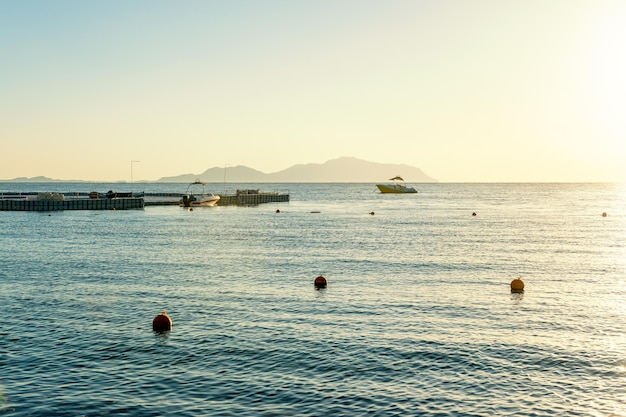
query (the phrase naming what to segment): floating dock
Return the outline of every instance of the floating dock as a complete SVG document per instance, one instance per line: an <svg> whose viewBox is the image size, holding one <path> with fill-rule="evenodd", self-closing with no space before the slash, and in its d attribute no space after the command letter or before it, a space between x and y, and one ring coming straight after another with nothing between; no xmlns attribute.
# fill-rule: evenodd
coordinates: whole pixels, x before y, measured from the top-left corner
<svg viewBox="0 0 626 417"><path fill-rule="evenodd" d="M87 193L82 192L68 193L33 192L21 193L0 193L0 211L50 211L73 210L115 210L142 209L146 206L156 206L179 205L185 193L118 193L110 191L106 193L91 192ZM232 195L225 194L220 196L217 206L254 206L267 203L290 202L289 194L274 192L261 192L257 190L237 190L236 194Z"/></svg>
<svg viewBox="0 0 626 417"><path fill-rule="evenodd" d="M219 206L235 205L242 206L253 206L266 203L289 202L290 198L289 194L274 192L261 192L258 190L237 190L236 195L220 195L220 199L217 204Z"/></svg>
<svg viewBox="0 0 626 417"><path fill-rule="evenodd" d="M215 204L218 206L255 206L260 204L271 203L290 202L290 196L288 193L272 192L264 192L257 190L237 190L236 194L217 194L221 199ZM148 206L179 205L185 193L144 193L146 207Z"/></svg>
<svg viewBox="0 0 626 417"><path fill-rule="evenodd" d="M114 210L143 209L145 204L143 197L135 197L130 194L122 196L102 195L95 193L72 193L67 195L60 193L43 193L22 193L14 194L2 193L0 200L0 211L50 211L73 210Z"/></svg>

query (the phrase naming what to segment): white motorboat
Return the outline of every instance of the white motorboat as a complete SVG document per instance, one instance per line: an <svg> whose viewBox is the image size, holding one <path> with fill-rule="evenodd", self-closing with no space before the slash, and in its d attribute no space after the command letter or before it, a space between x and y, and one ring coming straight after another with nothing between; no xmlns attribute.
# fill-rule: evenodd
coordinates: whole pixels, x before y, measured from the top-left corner
<svg viewBox="0 0 626 417"><path fill-rule="evenodd" d="M199 181L194 181L189 185L185 194L179 204L182 207L214 207L220 199L220 196L205 192L206 183Z"/></svg>
<svg viewBox="0 0 626 417"><path fill-rule="evenodd" d="M397 176L389 180L393 183L381 184L376 184L377 188L379 189L381 193L417 193L417 190L414 188L406 185L402 177Z"/></svg>

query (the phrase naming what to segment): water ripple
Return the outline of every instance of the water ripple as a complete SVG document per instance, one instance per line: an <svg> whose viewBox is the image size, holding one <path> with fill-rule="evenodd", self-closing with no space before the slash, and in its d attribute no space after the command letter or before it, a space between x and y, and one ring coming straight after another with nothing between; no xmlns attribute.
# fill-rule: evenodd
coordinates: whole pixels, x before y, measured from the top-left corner
<svg viewBox="0 0 626 417"><path fill-rule="evenodd" d="M319 200L294 201L275 215L275 207L233 208L189 212L173 207L131 212L67 212L42 217L35 213L2 213L0 220L0 304L4 315L0 333L0 416L163 416L325 416L348 415L395 416L584 416L591 415L626 416L623 386L626 375L625 309L622 301L626 288L623 202L608 201L614 209L609 220L597 217L599 200L612 195L605 189L551 185L428 185L419 199L386 200L353 184L348 197L340 185L300 185L301 196L324 195L322 215L309 214ZM156 333L151 330L151 318L165 308L175 321L172 332ZM508 285L512 277L524 275L528 291L512 297ZM330 280L327 290L315 291L311 279L322 273ZM479 206L480 215L474 219L469 213Z"/></svg>

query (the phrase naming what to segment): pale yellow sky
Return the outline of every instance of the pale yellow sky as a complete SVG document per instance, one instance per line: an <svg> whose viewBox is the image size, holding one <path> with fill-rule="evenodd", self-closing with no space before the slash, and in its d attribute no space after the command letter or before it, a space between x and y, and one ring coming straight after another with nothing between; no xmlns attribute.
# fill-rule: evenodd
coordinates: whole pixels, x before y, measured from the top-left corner
<svg viewBox="0 0 626 417"><path fill-rule="evenodd" d="M270 173L301 163L319 163L346 155L376 162L409 164L442 181L466 182L491 181L626 181L626 1L497 1L408 1L147 1L26 1L0 3L0 150L0 180L41 175L53 178L104 181L129 180L132 159L134 180L155 180L161 177L202 172L214 166L243 165Z"/></svg>

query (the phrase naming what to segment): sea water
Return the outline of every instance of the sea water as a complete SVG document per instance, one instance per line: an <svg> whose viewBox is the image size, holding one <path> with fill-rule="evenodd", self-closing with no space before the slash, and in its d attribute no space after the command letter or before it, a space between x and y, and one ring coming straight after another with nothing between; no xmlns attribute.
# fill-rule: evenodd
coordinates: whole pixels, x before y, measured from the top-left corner
<svg viewBox="0 0 626 417"><path fill-rule="evenodd" d="M501 416L626 416L626 186L614 184L420 184L415 195L379 194L372 184L228 184L232 187L290 192L291 202L250 207L221 207L190 210L174 206L118 211L0 212L0 414L11 416L201 416ZM185 184L3 184L0 191L128 191L129 186L142 191L184 192ZM172 332L153 333L151 320L164 309L173 320ZM511 294L510 282L520 276L525 283L524 294ZM316 291L312 281L320 274L328 280L328 288ZM213 184L212 192L221 193L226 184Z"/></svg>

